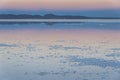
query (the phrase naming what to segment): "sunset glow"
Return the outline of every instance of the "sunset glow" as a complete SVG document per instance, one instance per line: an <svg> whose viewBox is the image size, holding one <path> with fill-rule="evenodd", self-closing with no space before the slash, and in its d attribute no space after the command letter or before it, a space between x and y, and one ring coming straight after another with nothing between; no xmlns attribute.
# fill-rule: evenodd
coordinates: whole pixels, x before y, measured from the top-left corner
<svg viewBox="0 0 120 80"><path fill-rule="evenodd" d="M120 8L120 0L88 0L90 1L86 0L0 0L0 9L52 9L67 10L65 9L72 10L87 9L116 9Z"/></svg>

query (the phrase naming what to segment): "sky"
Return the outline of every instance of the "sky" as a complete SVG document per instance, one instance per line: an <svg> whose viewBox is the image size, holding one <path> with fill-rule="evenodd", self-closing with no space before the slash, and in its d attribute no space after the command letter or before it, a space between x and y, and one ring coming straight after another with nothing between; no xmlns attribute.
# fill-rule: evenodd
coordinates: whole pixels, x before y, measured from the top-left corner
<svg viewBox="0 0 120 80"><path fill-rule="evenodd" d="M35 13L38 14L38 13L40 14L49 13L49 12L57 14L72 14L76 15L75 14L79 15L80 14L84 14L88 16L120 16L120 0L0 0L0 14L3 13L16 13L14 14L20 13L20 15L23 11L23 14L28 12L29 14L31 11L31 14ZM88 13L90 14L92 15L88 15ZM94 13L94 15L91 14ZM101 13L101 15L98 14Z"/></svg>
<svg viewBox="0 0 120 80"><path fill-rule="evenodd" d="M67 9L72 10L78 9L76 10L83 9L111 9L111 8L113 9L120 8L120 0L0 0L0 8L3 9L55 9L64 10L66 9L69 10Z"/></svg>

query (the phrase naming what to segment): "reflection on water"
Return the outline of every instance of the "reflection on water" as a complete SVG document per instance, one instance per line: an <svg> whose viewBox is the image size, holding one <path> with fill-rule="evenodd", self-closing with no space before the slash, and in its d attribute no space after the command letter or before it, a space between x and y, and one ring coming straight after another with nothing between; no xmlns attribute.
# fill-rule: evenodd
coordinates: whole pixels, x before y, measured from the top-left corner
<svg viewBox="0 0 120 80"><path fill-rule="evenodd" d="M12 24L0 24L0 80L119 80L120 78L120 43L120 23L114 23L116 22L112 23L54 23L47 24L45 23L27 23L20 24L16 23Z"/></svg>
<svg viewBox="0 0 120 80"><path fill-rule="evenodd" d="M120 23L118 22L112 22L114 23L110 22L112 23L107 22L109 23L105 22L107 23L103 22L105 23L99 22L78 22L74 23L76 22L70 23L65 22L63 23L64 22L60 23L55 22L51 23L45 23L35 22L31 23L27 22L17 22L19 23L15 22L0 22L0 29L5 29L3 30L7 29L11 29L9 30L16 29L25 29L25 28L29 29L27 28L32 29L30 28L34 29L32 28L39 29L100 29L107 30L105 29L110 30L110 29L114 30L118 30L119 29L120 31Z"/></svg>

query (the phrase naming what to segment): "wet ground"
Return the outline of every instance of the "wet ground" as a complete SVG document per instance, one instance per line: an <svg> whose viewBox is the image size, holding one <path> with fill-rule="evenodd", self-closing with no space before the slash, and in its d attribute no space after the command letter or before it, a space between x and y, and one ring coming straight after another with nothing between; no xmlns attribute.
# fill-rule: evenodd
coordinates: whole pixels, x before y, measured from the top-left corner
<svg viewBox="0 0 120 80"><path fill-rule="evenodd" d="M119 80L120 78L120 27L120 23L66 23L45 23L47 24L43 23L22 24L14 23L16 24L11 24L7 23L9 24L0 24L0 80Z"/></svg>

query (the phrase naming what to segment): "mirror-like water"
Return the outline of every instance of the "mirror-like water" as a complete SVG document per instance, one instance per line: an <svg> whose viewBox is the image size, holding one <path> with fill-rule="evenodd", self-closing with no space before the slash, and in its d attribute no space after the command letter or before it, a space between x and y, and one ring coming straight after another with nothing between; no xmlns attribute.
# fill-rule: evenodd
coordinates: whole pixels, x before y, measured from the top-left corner
<svg viewBox="0 0 120 80"><path fill-rule="evenodd" d="M100 22L88 23L83 22L79 23L0 23L0 80L119 80L120 78L120 35L120 23L115 22L113 23L104 23Z"/></svg>

